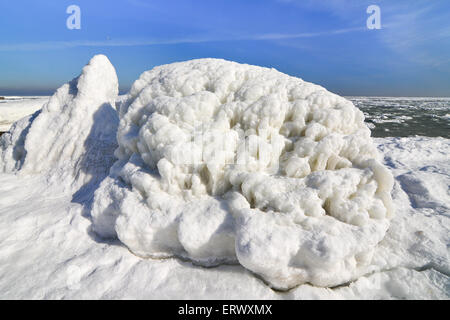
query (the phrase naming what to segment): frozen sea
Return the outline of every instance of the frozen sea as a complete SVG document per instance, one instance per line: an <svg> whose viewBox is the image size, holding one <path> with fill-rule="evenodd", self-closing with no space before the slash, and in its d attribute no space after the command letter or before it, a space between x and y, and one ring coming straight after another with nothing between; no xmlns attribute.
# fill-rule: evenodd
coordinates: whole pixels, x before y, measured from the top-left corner
<svg viewBox="0 0 450 320"><path fill-rule="evenodd" d="M397 212L386 236L375 253L379 269L350 283L334 288L320 288L305 284L284 292L274 291L258 278L239 265L226 265L214 268L203 268L175 258L157 260L140 258L132 254L118 241L108 242L98 238L91 230L91 222L82 205L57 188L47 189L42 177L0 174L0 299L205 299L450 299L450 261L449 256L450 238L450 98L405 98L349 97L364 113L384 162L394 175L395 185L392 195ZM12 122L38 110L48 97L8 97L0 102L0 119L2 131L7 131Z"/></svg>

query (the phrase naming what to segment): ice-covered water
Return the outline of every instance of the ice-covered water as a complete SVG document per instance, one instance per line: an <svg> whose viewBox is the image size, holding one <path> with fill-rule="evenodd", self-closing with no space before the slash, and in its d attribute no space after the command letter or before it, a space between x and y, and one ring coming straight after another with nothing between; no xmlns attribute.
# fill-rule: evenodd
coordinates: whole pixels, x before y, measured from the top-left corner
<svg viewBox="0 0 450 320"><path fill-rule="evenodd" d="M315 299L319 298L408 299L449 299L449 250L449 139L424 137L371 139L362 114L350 102L319 87L268 69L212 59L179 63L143 73L126 98L117 97L118 81L114 68L105 56L95 56L79 76L60 88L42 107L20 100L0 105L0 116L14 123L0 141L0 296L10 298L138 298ZM444 99L352 98L356 105L366 112L367 122L374 130L399 136L419 134L403 130L399 135L383 125L398 124L400 130L410 120L428 136L439 126L421 123L429 112L443 120L438 135L447 135L448 101ZM225 168L204 156L222 154L203 150L220 150L222 139L231 129L237 132L236 139L242 147L236 149L236 154L246 151L246 135L270 142L251 149L252 158ZM194 153L202 150L203 166L179 160L172 155ZM208 139L198 139L192 125L197 119L210 129ZM275 155L284 170L273 170L266 150ZM201 268L204 261L227 262L214 268ZM279 156L281 142L286 143L283 156ZM191 142L186 153L182 147ZM226 106L215 112L225 100Z"/></svg>
<svg viewBox="0 0 450 320"><path fill-rule="evenodd" d="M353 96L347 98L353 102L359 109L363 111L366 118L366 122L372 131L372 137L398 137L421 136L450 138L450 98L416 98L406 97L402 98L396 97L359 97ZM32 113L44 103L48 97L29 96L25 97L9 96L0 101L0 124L0 132L7 131L12 123L22 117Z"/></svg>
<svg viewBox="0 0 450 320"><path fill-rule="evenodd" d="M41 108L44 103L48 100L48 97L42 96L28 96L24 97L12 96L8 96L4 97L0 97L0 133L8 131L13 123L18 120L33 113L37 110Z"/></svg>
<svg viewBox="0 0 450 320"><path fill-rule="evenodd" d="M450 138L450 98L413 98L409 97L405 98L381 97L346 97L354 103L356 107L363 111L366 118L366 122L372 131L372 137L405 137L418 135L421 136Z"/></svg>

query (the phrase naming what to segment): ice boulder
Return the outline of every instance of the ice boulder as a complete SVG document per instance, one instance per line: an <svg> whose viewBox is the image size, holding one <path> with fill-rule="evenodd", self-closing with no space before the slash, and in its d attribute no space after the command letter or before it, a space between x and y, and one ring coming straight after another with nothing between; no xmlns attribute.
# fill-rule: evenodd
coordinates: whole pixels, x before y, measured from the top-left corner
<svg viewBox="0 0 450 320"><path fill-rule="evenodd" d="M69 189L78 188L88 183L99 176L108 174L108 169L114 161L113 153L117 145L115 136L117 131L118 121L117 111L113 107L118 94L118 81L115 70L107 58L102 55L96 55L83 69L81 75L58 89L41 110L30 116L20 120L13 125L9 133L2 135L0 142L0 171L7 172L17 172L21 174L32 174L36 173L45 174L51 182L57 183L60 187Z"/></svg>
<svg viewBox="0 0 450 320"><path fill-rule="evenodd" d="M96 192L92 209L93 227L102 237L117 237L136 255L156 258L178 256L208 266L224 263L238 263L259 276L274 288L285 289L307 282L319 286L335 286L351 280L370 269L372 252L385 235L393 212L390 194L393 184L391 173L382 165L361 112L349 101L318 86L270 69L214 59L201 59L161 66L143 73L135 83L119 109L118 148L115 153L118 159Z"/></svg>

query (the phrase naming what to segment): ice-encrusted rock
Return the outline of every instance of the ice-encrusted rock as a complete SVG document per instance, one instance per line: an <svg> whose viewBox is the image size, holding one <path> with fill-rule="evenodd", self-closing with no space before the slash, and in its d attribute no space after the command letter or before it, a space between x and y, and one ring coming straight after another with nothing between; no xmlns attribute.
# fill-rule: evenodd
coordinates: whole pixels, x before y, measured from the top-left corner
<svg viewBox="0 0 450 320"><path fill-rule="evenodd" d="M118 94L118 81L115 70L107 58L102 55L97 55L84 67L81 75L59 88L42 109L34 114L15 123L9 133L2 135L0 142L0 170L7 172L18 172L22 174L32 174L37 173L46 174L49 180L59 184L63 188L78 188L100 175L106 175L110 166L114 162L113 151L117 146L115 137L118 123L118 116L113 106Z"/></svg>
<svg viewBox="0 0 450 320"><path fill-rule="evenodd" d="M127 98L119 107L120 122L117 137L119 146L115 153L118 159L95 194L92 212L94 230L103 237L117 237L137 255L145 257L180 256L208 266L235 261L265 279L273 287L284 289L308 282L318 286L335 286L353 279L369 269L373 250L384 237L393 211L390 194L393 184L392 176L381 163L362 114L351 102L327 91L321 87L270 69L213 59L201 59L157 67L144 73L134 84Z"/></svg>

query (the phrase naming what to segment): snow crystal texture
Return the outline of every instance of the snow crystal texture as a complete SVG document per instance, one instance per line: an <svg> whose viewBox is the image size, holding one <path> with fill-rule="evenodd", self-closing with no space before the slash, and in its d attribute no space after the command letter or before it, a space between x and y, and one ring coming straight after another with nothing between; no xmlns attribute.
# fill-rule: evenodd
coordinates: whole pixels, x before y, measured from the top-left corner
<svg viewBox="0 0 450 320"><path fill-rule="evenodd" d="M386 233L393 211L390 193L394 183L391 174L381 163L362 114L350 101L329 92L321 87L270 69L214 59L201 59L161 66L142 74L118 109L120 121L117 136L116 162L96 192L91 213L95 232L104 237L117 237L135 254L144 257L164 257L177 256L208 266L224 263L239 263L275 288L286 289L304 283L320 286L335 286L351 280L366 272L370 266L373 252ZM103 93L94 88L79 99L95 99L94 106L110 100L116 92L112 83L106 82ZM68 85L52 99L47 109L54 105L67 105L66 99L73 99ZM49 154L49 150L42 150L35 154Z"/></svg>

